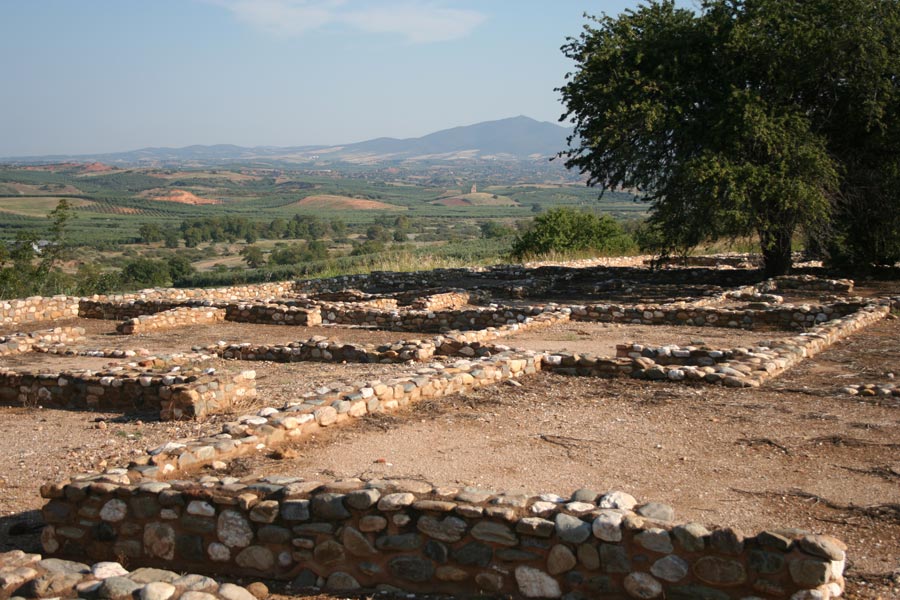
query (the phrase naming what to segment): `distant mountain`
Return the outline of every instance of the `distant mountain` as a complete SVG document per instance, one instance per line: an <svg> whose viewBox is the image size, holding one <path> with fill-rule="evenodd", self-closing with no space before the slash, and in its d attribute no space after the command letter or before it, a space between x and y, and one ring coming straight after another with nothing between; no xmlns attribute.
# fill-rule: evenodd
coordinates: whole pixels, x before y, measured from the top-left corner
<svg viewBox="0 0 900 600"><path fill-rule="evenodd" d="M317 164L333 162L372 163L412 160L530 160L552 156L566 148L566 139L571 130L549 122L540 122L524 116L510 118L447 129L416 138L403 139L381 138L339 146L245 147L224 144L208 146L196 145L180 148L145 148L128 152L84 155L65 155L4 158L0 160L16 162L32 162L97 161L114 165L189 163L201 165L235 162L260 161Z"/></svg>
<svg viewBox="0 0 900 600"><path fill-rule="evenodd" d="M406 139L381 138L344 146L343 153L369 153L379 155L385 154L409 157L465 153L474 151L481 156L502 155L519 158L554 155L566 147L566 138L570 131L558 125L547 122L540 122L524 116L510 118L443 130L422 137Z"/></svg>

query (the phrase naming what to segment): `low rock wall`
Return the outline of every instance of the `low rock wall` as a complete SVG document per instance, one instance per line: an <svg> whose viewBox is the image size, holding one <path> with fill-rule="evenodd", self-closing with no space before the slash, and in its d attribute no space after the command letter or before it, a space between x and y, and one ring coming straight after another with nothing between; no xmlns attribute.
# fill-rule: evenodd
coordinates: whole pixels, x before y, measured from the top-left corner
<svg viewBox="0 0 900 600"><path fill-rule="evenodd" d="M223 344L206 348L207 351L226 359L253 361L265 361L285 363L294 362L365 363L379 363L386 364L406 362L412 360L420 362L428 361L434 359L435 349L434 344L428 341L401 341L387 345L361 344L348 344L321 336L315 336L307 340L282 345L232 344Z"/></svg>
<svg viewBox="0 0 900 600"><path fill-rule="evenodd" d="M48 330L26 333L18 333L0 337L0 356L12 354L31 352L35 350L37 346L44 346L48 347L62 345L83 340L85 331L83 328L71 327L59 327Z"/></svg>
<svg viewBox="0 0 900 600"><path fill-rule="evenodd" d="M397 363L409 361L426 362L437 356L470 358L490 356L499 352L509 351L509 347L499 347L489 342L517 333L544 328L556 323L569 320L568 314L560 312L546 312L513 324L466 332L452 331L428 340L400 340L392 344L346 344L340 341L320 336L283 345L229 344L224 343L208 347L206 351L226 359L270 361L274 362Z"/></svg>
<svg viewBox="0 0 900 600"><path fill-rule="evenodd" d="M759 329L793 330L810 328L822 323L854 313L866 305L861 302L838 302L824 305L778 305L757 309L732 309L707 306L673 305L622 305L604 304L571 306L571 317L572 321L589 321L652 325L677 325Z"/></svg>
<svg viewBox="0 0 900 600"><path fill-rule="evenodd" d="M44 558L38 554L29 554L19 550L0 553L0 599L4 600L12 596L27 600L43 598L50 596L69 598L83 597L104 598L133 598L161 600L255 600L255 596L247 589L231 583L220 583L207 576L164 570L140 568L130 572L118 562L100 562L93 565L53 558ZM268 590L261 584L248 586L256 592L263 592Z"/></svg>
<svg viewBox="0 0 900 600"><path fill-rule="evenodd" d="M62 295L50 297L33 297L22 299L0 300L0 325L6 326L46 321L52 321L77 317L80 298Z"/></svg>
<svg viewBox="0 0 900 600"><path fill-rule="evenodd" d="M561 263L530 263L526 265L496 265L488 267L461 268L414 272L374 272L367 274L297 281L293 293L310 294L337 292L350 288L362 290L368 293L388 293L395 296L400 292L432 288L445 289L450 285L469 290L492 290L502 295L507 290L521 290L526 296L531 295L531 290L549 289L557 282L576 278L601 280L608 279L640 279L652 283L682 283L688 281L698 285L707 282L722 285L744 285L758 282L761 278L757 271L738 269L723 271L707 268L682 268L651 271L640 267L645 257L622 257L621 261L615 258Z"/></svg>
<svg viewBox="0 0 900 600"><path fill-rule="evenodd" d="M336 302L355 303L378 309L395 309L398 305L398 299L369 294L353 289L333 292L326 292L310 295L309 299L313 301Z"/></svg>
<svg viewBox="0 0 900 600"><path fill-rule="evenodd" d="M540 308L496 307L476 308L463 310L433 311L412 309L392 311L385 311L360 308L351 304L335 303L321 303L321 307L323 323L329 323L345 325L363 325L387 330L440 333L455 330L466 331L484 329L523 322L529 318L542 313L546 309Z"/></svg>
<svg viewBox="0 0 900 600"><path fill-rule="evenodd" d="M78 310L78 316L84 318L108 320L115 320L136 319L142 316L146 316L187 307L210 305L199 301L185 300L163 300L141 299L116 300L98 299L85 299L80 302Z"/></svg>
<svg viewBox="0 0 900 600"><path fill-rule="evenodd" d="M662 265L671 266L716 267L721 267L726 266L738 268L754 268L762 265L762 258L760 255L743 253L744 254L724 254L696 256L653 258L644 260L643 264L650 266Z"/></svg>
<svg viewBox="0 0 900 600"><path fill-rule="evenodd" d="M761 286L763 291L771 291L806 290L817 291L852 292L855 283L849 279L827 279L818 277L811 275L786 275L776 277L766 282Z"/></svg>
<svg viewBox="0 0 900 600"><path fill-rule="evenodd" d="M623 376L654 380L697 381L734 387L758 387L762 382L783 372L805 358L813 356L826 349L835 342L885 317L890 309L885 305L870 305L853 314L826 322L806 332L793 337L763 343L753 347L718 350L673 346L651 347L638 344L617 346L617 358L609 358L578 354L556 354L543 357L544 369L571 375L608 377Z"/></svg>
<svg viewBox="0 0 900 600"><path fill-rule="evenodd" d="M276 298L290 296L296 293L296 283L292 281L277 282L215 288L153 288L125 294L95 295L86 299L104 302L121 302L135 300L179 301L190 300L195 300L221 302L231 302L243 300Z"/></svg>
<svg viewBox="0 0 900 600"><path fill-rule="evenodd" d="M94 409L124 411L147 410L159 410L162 420L203 418L209 415L228 411L238 401L255 397L255 373L251 371L235 374L213 375L188 371L164 374L131 369L118 368L103 372L80 371L47 373L0 369L0 403L11 405L40 406L70 409Z"/></svg>
<svg viewBox="0 0 900 600"><path fill-rule="evenodd" d="M296 478L274 477L252 482L206 477L203 484L184 482L135 484L125 479L43 486L42 493L49 500L41 512L47 524L41 539L46 551L66 557L97 560L127 559L130 564L200 570L205 573L238 574L293 581L296 588L322 585L335 593L354 594L365 588L459 595L509 595L522 598L603 597L685 600L725 600L760 596L786 598L830 598L842 593L845 546L836 539L796 531L768 531L749 537L730 529L709 529L697 523L676 523L672 507L656 503L638 504L628 493L579 490L570 499L551 494L529 496L469 488L436 487L420 481L303 481Z"/></svg>
<svg viewBox="0 0 900 600"><path fill-rule="evenodd" d="M422 296L411 303L411 308L420 310L435 311L440 311L457 309L468 304L470 300L470 293L459 290L454 291Z"/></svg>
<svg viewBox="0 0 900 600"><path fill-rule="evenodd" d="M316 306L306 307L294 306L287 304L256 304L242 303L240 304L229 304L225 306L225 320L229 321L262 324L305 326L314 326L322 323L321 309Z"/></svg>
<svg viewBox="0 0 900 600"><path fill-rule="evenodd" d="M190 326L211 324L225 320L226 310L208 307L181 307L149 315L143 315L126 321L118 325L116 329L120 334L136 334L173 329Z"/></svg>

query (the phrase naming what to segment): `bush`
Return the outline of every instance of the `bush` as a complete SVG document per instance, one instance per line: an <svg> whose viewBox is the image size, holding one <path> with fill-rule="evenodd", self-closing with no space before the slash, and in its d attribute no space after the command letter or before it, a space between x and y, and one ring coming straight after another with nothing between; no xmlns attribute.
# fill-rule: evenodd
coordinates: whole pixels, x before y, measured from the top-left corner
<svg viewBox="0 0 900 600"><path fill-rule="evenodd" d="M368 240L354 247L349 256L362 256L372 254L379 254L385 252L386 248L385 244L381 241L373 240Z"/></svg>
<svg viewBox="0 0 900 600"><path fill-rule="evenodd" d="M121 280L124 285L131 287L145 288L146 287L164 287L172 285L172 276L170 272L169 267L164 261L145 258L138 258L128 262L123 268L121 274Z"/></svg>
<svg viewBox="0 0 900 600"><path fill-rule="evenodd" d="M632 245L631 240L614 220L608 216L595 214L566 207L562 207L550 210L536 217L531 227L515 238L511 253L512 257L517 259L555 252L567 253L591 250L601 252L624 251Z"/></svg>
<svg viewBox="0 0 900 600"><path fill-rule="evenodd" d="M328 255L327 247L322 241L314 241L307 244L294 244L283 247L277 248L270 254L269 263L273 265L294 265L306 262L326 259Z"/></svg>

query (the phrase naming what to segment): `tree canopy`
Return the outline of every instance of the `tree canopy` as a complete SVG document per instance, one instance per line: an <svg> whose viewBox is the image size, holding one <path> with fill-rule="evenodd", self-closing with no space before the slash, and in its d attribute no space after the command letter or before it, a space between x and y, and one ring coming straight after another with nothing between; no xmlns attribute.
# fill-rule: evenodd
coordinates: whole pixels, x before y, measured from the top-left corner
<svg viewBox="0 0 900 600"><path fill-rule="evenodd" d="M880 206L897 214L898 66L900 62L900 4L895 0L704 0L699 11L677 8L671 0L651 2L616 17L593 18L578 38L570 38L562 51L577 64L560 91L575 130L565 155L568 166L589 174L589 184L640 189L652 204L651 225L659 229L662 254L721 237L757 235L767 272L781 274L790 268L792 238L801 229L822 245L846 252L848 225L860 211L846 208L853 205Z"/></svg>

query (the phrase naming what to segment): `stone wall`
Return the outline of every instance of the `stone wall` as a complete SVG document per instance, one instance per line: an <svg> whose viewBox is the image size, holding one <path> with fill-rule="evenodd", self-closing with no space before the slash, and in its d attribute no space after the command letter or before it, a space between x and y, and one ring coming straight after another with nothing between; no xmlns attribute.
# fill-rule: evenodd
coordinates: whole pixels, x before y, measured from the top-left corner
<svg viewBox="0 0 900 600"><path fill-rule="evenodd" d="M380 363L385 364L406 362L411 360L422 362L433 359L435 352L435 345L428 341L399 341L393 344L380 345L368 344L348 344L321 336L314 336L308 340L276 345L242 343L238 344L222 344L206 348L207 351L226 359L250 361L265 361L285 363L296 362L363 363Z"/></svg>
<svg viewBox="0 0 900 600"><path fill-rule="evenodd" d="M350 303L320 303L324 323L347 325L364 325L387 330L440 333L455 330L465 331L477 330L523 322L529 318L542 313L546 309L539 307L511 307L495 306L462 310L435 311L410 309L390 311L363 308Z"/></svg>
<svg viewBox="0 0 900 600"><path fill-rule="evenodd" d="M724 254L697 256L651 258L643 261L643 264L650 266L664 265L669 266L714 267L754 268L759 267L762 263L762 256L755 254L751 254L744 253L740 254Z"/></svg>
<svg viewBox="0 0 900 600"><path fill-rule="evenodd" d="M387 330L440 333L453 330L470 331L519 322L546 311L570 311L572 320L654 325L678 325L787 330L808 328L817 324L855 312L864 305L863 301L844 301L820 305L796 305L774 304L777 296L743 292L733 297L758 302L755 308L725 308L712 305L731 296L724 295L698 302L658 305L592 304L588 305L519 307L496 305L474 308L445 310L415 308L385 309L368 302L330 302L305 299L287 299L276 302L217 303L193 301L159 301L134 299L120 302L86 300L81 303L80 315L89 318L116 319L134 319L182 308L197 308L197 315L214 308L225 308L225 320L251 323L313 326L323 323L368 326ZM450 306L468 303L468 295L454 292L423 298L419 305Z"/></svg>
<svg viewBox="0 0 900 600"><path fill-rule="evenodd" d="M220 302L231 302L243 300L288 297L296 293L296 283L291 281L277 282L215 288L152 288L126 294L96 295L85 299L103 302L120 302L134 300L178 301L189 300L196 300Z"/></svg>
<svg viewBox="0 0 900 600"><path fill-rule="evenodd" d="M276 362L306 362L399 363L409 361L426 362L437 356L470 358L490 356L497 353L509 351L509 347L499 347L489 342L522 332L545 328L553 324L568 320L568 314L561 312L546 312L512 324L465 332L451 331L429 340L400 340L391 344L348 344L321 336L315 336L307 340L281 345L252 344L248 343L234 344L223 343L207 347L206 351L226 359L247 360L260 360Z"/></svg>
<svg viewBox="0 0 900 600"><path fill-rule="evenodd" d="M225 320L237 322L264 324L306 326L314 326L322 323L321 309L316 306L304 307L285 304L258 304L243 303L239 304L229 304L225 306Z"/></svg>
<svg viewBox="0 0 900 600"><path fill-rule="evenodd" d="M709 306L671 305L624 305L604 304L571 306L571 319L575 321L589 321L652 325L678 325L781 330L804 329L851 314L861 309L866 304L860 302L839 302L822 305L776 305L754 309L733 309Z"/></svg>
<svg viewBox="0 0 900 600"><path fill-rule="evenodd" d="M558 284L576 279L585 281L619 279L641 280L650 283L681 283L727 285L744 285L758 283L762 278L759 272L739 269L723 271L707 268L683 268L652 271L639 267L645 257L623 261L618 265L613 261L581 261L582 267L571 264L535 263L528 265L498 265L487 267L444 269L416 272L374 272L367 274L298 281L293 291L298 294L316 294L324 292L339 292L351 288L373 294L390 295L400 298L399 292L433 288L445 289L449 286L469 290L488 290L500 297L527 297L542 293Z"/></svg>
<svg viewBox="0 0 900 600"><path fill-rule="evenodd" d="M315 301L355 303L378 309L395 309L398 305L398 299L369 294L353 289L349 289L335 292L326 292L310 295L309 299Z"/></svg>
<svg viewBox="0 0 900 600"><path fill-rule="evenodd" d="M237 402L255 397L255 375L252 370L237 374L210 374L189 370L166 374L157 373L136 369L117 368L104 372L79 371L47 373L0 369L0 403L11 405L41 406L70 409L93 409L122 411L159 410L162 420L202 418L210 414L226 412Z"/></svg>
<svg viewBox="0 0 900 600"><path fill-rule="evenodd" d="M77 315L83 318L110 320L135 319L142 316L152 315L185 307L204 306L209 304L198 301L182 300L123 299L101 299L94 298L80 300Z"/></svg>
<svg viewBox="0 0 900 600"><path fill-rule="evenodd" d="M887 305L870 305L853 314L825 322L809 331L793 337L760 344L752 347L717 350L675 346L651 347L638 344L617 346L617 358L610 358L576 354L556 354L543 357L543 369L571 375L607 377L624 376L654 380L697 381L734 387L757 387L766 380L783 372L805 358L816 355L837 341L885 317L890 309Z"/></svg>
<svg viewBox="0 0 900 600"><path fill-rule="evenodd" d="M709 529L697 523L677 523L671 506L655 503L638 504L628 493L579 490L570 499L551 494L529 496L470 488L436 487L420 481L307 481L286 477L274 477L247 483L207 476L202 484L186 482L132 484L123 474L95 482L81 481L43 487L45 528L41 537L45 550L60 556L96 560L128 559L129 564L201 570L205 573L238 574L293 581L296 588L320 585L341 594L382 587L413 592L464 595L500 594L523 598L598 597L686 600L706 599L725 600L752 597L830 598L842 593L845 546L836 539L792 530L767 531L748 537L733 529Z"/></svg>
<svg viewBox="0 0 900 600"><path fill-rule="evenodd" d="M760 286L762 291L778 291L801 290L844 292L852 292L855 283L849 279L828 279L812 276L814 275L787 275L785 276L779 276L765 282Z"/></svg>
<svg viewBox="0 0 900 600"><path fill-rule="evenodd" d="M126 321L115 327L120 334L135 334L172 329L197 325L204 325L224 321L226 313L224 309L205 307L180 307L150 315L143 315Z"/></svg>
<svg viewBox="0 0 900 600"><path fill-rule="evenodd" d="M470 294L462 290L446 292L422 296L411 303L411 308L420 310L437 311L450 310L460 308L468 304L470 300Z"/></svg>
<svg viewBox="0 0 900 600"><path fill-rule="evenodd" d="M76 317L78 313L79 298L68 296L38 297L40 296L22 299L0 300L0 325L4 326L26 324L43 321L52 321Z"/></svg>
<svg viewBox="0 0 900 600"><path fill-rule="evenodd" d="M252 590L264 599L267 588L259 583L244 588L230 583L220 583L208 576L163 570L141 568L130 571L117 562L104 561L91 565L85 563L48 558L18 550L0 553L0 600L14 597L29 600L52 596L66 598L86 597L99 598L137 598L148 600L255 600Z"/></svg>
<svg viewBox="0 0 900 600"><path fill-rule="evenodd" d="M4 336L0 336L0 356L12 354L31 352L39 346L47 348L74 342L81 341L84 337L85 329L75 327L58 327L52 329L26 333L17 333Z"/></svg>

